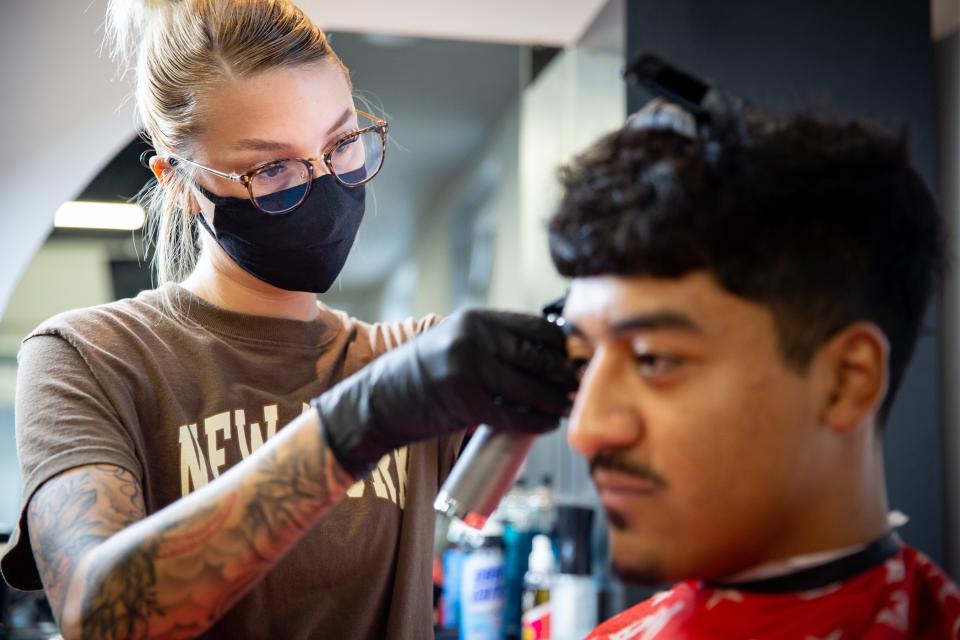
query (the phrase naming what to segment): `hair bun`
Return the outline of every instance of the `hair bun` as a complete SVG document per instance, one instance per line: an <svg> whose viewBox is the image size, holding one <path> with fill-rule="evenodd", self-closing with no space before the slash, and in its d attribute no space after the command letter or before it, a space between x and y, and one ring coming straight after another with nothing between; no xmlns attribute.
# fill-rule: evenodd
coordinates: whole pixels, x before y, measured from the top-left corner
<svg viewBox="0 0 960 640"><path fill-rule="evenodd" d="M179 4L183 0L108 0L105 27L105 46L114 60L118 63L121 76L133 66L151 24L156 22L159 16L175 5Z"/></svg>

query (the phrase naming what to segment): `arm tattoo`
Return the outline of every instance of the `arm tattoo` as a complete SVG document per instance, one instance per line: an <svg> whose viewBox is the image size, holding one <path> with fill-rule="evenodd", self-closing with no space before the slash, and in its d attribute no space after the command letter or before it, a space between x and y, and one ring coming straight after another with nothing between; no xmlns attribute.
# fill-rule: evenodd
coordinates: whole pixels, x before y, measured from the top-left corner
<svg viewBox="0 0 960 640"><path fill-rule="evenodd" d="M261 470L262 480L256 486L252 497L245 509L244 529L252 545L257 537L263 535L271 538L290 527L304 528L304 516L311 505L329 502L331 498L331 486L347 486L352 483L347 474L334 464L329 450L321 447L319 457L295 451L283 461L272 451L265 456ZM331 478L325 478L325 471L332 471ZM327 481L318 482L318 477Z"/></svg>
<svg viewBox="0 0 960 640"><path fill-rule="evenodd" d="M112 467L92 469L89 477L80 473L66 474L45 499L31 501L31 537L45 586L55 591L61 615L71 578L84 554L89 553L73 591L80 604L83 638L104 639L191 636L204 632L233 606L345 492L354 480L334 461L314 423L297 430L292 424L230 473L130 527L144 515L138 482L126 472ZM63 510L69 499L70 533L65 532ZM100 484L89 478L100 474Z"/></svg>
<svg viewBox="0 0 960 640"><path fill-rule="evenodd" d="M82 638L99 638L121 640L127 638L149 638L150 615L164 615L164 610L159 606L156 588L156 570L153 559L157 552L158 544L155 539L138 546L119 558L116 563L109 567L93 566L86 577L82 631Z"/></svg>
<svg viewBox="0 0 960 640"><path fill-rule="evenodd" d="M105 540L115 532L142 518L144 514L143 500L139 482L127 470L111 465L95 465L68 472L45 483L33 496L28 507L28 528L32 547L50 604L58 620L62 619L65 592L75 572L80 558L88 551Z"/></svg>

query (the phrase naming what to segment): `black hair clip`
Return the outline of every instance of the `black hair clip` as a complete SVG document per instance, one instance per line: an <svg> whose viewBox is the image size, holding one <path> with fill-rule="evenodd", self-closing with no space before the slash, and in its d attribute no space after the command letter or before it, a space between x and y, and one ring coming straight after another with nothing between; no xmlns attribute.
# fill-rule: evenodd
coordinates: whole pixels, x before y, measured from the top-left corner
<svg viewBox="0 0 960 640"><path fill-rule="evenodd" d="M743 115L744 101L733 97L702 79L684 70L678 68L653 53L645 52L632 59L623 72L624 79L630 84L640 85L659 98L628 118L628 122L637 128L669 129L687 137L706 141L705 152L713 159L718 158L723 148L731 144L741 144L746 141L746 127Z"/></svg>
<svg viewBox="0 0 960 640"><path fill-rule="evenodd" d="M643 52L628 64L623 73L625 80L630 84L638 84L654 94L677 104L695 117L698 122L708 121L708 114L703 104L705 98L712 88L708 83L693 75L675 67L655 54Z"/></svg>

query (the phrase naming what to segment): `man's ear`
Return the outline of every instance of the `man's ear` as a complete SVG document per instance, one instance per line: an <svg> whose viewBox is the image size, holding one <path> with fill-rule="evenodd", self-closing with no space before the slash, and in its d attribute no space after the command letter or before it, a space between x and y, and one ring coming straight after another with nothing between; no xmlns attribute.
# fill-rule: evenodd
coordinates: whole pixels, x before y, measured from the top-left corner
<svg viewBox="0 0 960 640"><path fill-rule="evenodd" d="M858 322L846 327L820 348L816 357L816 365L825 377L826 393L823 400L822 421L837 432L851 431L878 412L888 390L889 341L879 327L870 322Z"/></svg>
<svg viewBox="0 0 960 640"><path fill-rule="evenodd" d="M168 183L169 174L174 170L167 159L157 155L153 155L149 161L149 167L156 177L161 187L166 187Z"/></svg>

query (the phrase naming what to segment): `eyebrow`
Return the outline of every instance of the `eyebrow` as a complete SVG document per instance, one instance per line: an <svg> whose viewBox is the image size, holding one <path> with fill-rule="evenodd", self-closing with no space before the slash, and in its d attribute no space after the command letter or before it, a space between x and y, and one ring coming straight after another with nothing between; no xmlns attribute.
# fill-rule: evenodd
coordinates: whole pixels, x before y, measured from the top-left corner
<svg viewBox="0 0 960 640"><path fill-rule="evenodd" d="M293 145L283 142L254 138L244 138L231 145L231 150L246 151L279 151L292 149ZM354 112L352 108L347 108L339 117L332 127L327 131L327 135L330 135L348 121L351 116Z"/></svg>
<svg viewBox="0 0 960 640"><path fill-rule="evenodd" d="M292 147L285 143L255 138L246 138L238 141L230 146L231 150L254 151L273 151L290 149Z"/></svg>
<svg viewBox="0 0 960 640"><path fill-rule="evenodd" d="M330 135L337 129L347 122L352 114L355 113L353 109L348 107L341 115L333 126L327 131L327 135Z"/></svg>
<svg viewBox="0 0 960 640"><path fill-rule="evenodd" d="M693 333L702 334L704 330L687 315L676 311L661 311L652 313L633 316L614 322L610 327L611 334L619 334L636 331L679 330ZM573 323L568 320L563 327L566 334L582 338L586 337L585 332Z"/></svg>

